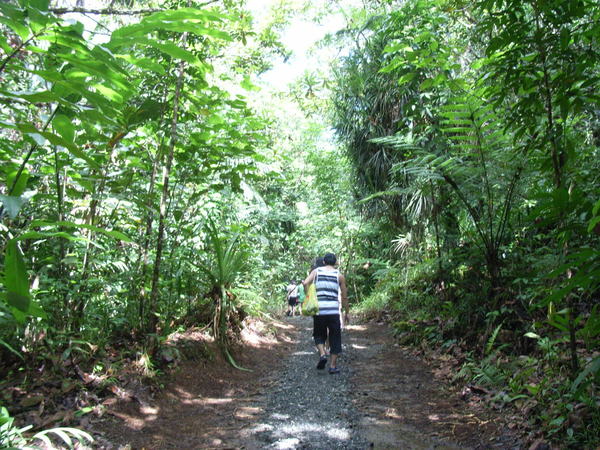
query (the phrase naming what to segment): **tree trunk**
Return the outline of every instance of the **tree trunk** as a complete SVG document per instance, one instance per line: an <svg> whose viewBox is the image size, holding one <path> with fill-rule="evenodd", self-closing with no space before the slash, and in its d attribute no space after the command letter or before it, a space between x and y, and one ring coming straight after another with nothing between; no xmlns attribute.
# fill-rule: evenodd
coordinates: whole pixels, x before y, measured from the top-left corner
<svg viewBox="0 0 600 450"><path fill-rule="evenodd" d="M169 202L169 187L170 173L174 157L174 151L177 141L177 128L179 108L179 102L182 90L185 64L182 60L179 66L179 72L174 96L173 115L171 125L171 134L169 150L162 173L162 192L161 196L158 233L156 247L156 252L152 280L152 288L150 298L150 313L148 331L157 333L158 329L158 299L160 275L160 268L164 243L165 223L167 212L167 206ZM183 34L182 41L184 47L188 35L187 32Z"/></svg>

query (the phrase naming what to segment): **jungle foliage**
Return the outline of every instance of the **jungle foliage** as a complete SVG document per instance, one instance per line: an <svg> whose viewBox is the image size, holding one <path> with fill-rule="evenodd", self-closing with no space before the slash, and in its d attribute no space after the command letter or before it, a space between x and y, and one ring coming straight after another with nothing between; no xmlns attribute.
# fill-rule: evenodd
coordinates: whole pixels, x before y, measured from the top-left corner
<svg viewBox="0 0 600 450"><path fill-rule="evenodd" d="M476 2L422 0L413 2L384 2L375 15L355 28L355 47L337 66L333 103L334 125L360 180L356 192L368 221L378 221L381 232L395 251L385 269L371 272L378 283L372 294L362 302L362 309L376 313L386 306L397 313L397 331L403 340L417 343L422 339L460 355L459 378L495 386L503 396L503 402L531 412L530 431L543 427L545 434L577 446L592 448L598 444L599 333L600 241L598 86L600 71L600 6L591 1L481 0ZM378 258L377 252L362 256Z"/></svg>
<svg viewBox="0 0 600 450"><path fill-rule="evenodd" d="M355 310L381 317L391 315L400 342L438 349L457 359L454 381L476 383L496 392L493 403L529 416L521 431L579 448L599 445L600 321L600 96L600 6L593 0L387 0L352 2L284 2L259 23L243 0L166 1L153 8L117 1L104 11L54 7L48 0L0 1L0 359L2 383L31 383L29 373L45 376L49 371L76 383L88 371L109 381L117 369L106 367L106 354L127 354L155 374L169 334L191 327L208 328L231 365L239 331L248 315L267 317L283 306L285 284L303 278L314 257L331 250L338 254ZM258 87L260 75L292 55L279 38L291 16L300 13L322 23L341 11L348 25L320 43L338 50L331 70L317 62L281 92ZM56 431L18 428L6 407L0 410L0 441L27 446L34 431L42 441ZM59 439L88 439L75 429L57 428ZM0 401L10 407L11 395L4 389Z"/></svg>

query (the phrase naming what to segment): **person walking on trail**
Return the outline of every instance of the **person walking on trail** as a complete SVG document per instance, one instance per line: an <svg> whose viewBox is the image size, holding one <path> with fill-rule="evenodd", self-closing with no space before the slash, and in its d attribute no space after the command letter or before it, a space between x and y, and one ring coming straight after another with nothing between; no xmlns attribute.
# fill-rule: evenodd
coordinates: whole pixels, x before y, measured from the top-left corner
<svg viewBox="0 0 600 450"><path fill-rule="evenodd" d="M297 286L298 294L297 305L298 315L302 315L302 306L306 296L302 282L300 282Z"/></svg>
<svg viewBox="0 0 600 450"><path fill-rule="evenodd" d="M337 259L333 253L327 253L323 258L325 266L315 268L303 282L305 290L314 282L316 288L319 311L314 318L314 340L319 352L319 360L316 369L323 370L327 363L327 356L325 350L325 342L329 338L331 359L329 369L329 374L336 374L341 371L337 366L338 356L342 353L341 338L340 311L339 304L340 298L345 311L345 324L349 323L349 308L345 278L335 267Z"/></svg>
<svg viewBox="0 0 600 450"><path fill-rule="evenodd" d="M288 309L286 313L287 316L295 316L295 310L298 300L299 293L298 290L298 286L295 281L291 281L287 288L287 295Z"/></svg>

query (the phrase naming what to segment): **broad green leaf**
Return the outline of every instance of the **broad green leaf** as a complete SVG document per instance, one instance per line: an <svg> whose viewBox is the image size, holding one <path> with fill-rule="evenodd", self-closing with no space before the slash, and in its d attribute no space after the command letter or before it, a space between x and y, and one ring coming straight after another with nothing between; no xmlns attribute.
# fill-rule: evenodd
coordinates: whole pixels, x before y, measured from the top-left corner
<svg viewBox="0 0 600 450"><path fill-rule="evenodd" d="M48 11L49 4L49 0L28 0L27 5L38 10L42 12L47 11Z"/></svg>
<svg viewBox="0 0 600 450"><path fill-rule="evenodd" d="M596 375L600 372L600 357L596 357L584 368L573 383L571 387L571 392L575 392L579 386L589 374Z"/></svg>
<svg viewBox="0 0 600 450"><path fill-rule="evenodd" d="M41 145L44 143L39 140L40 137L47 140L52 144L66 148L71 153L75 156L86 161L91 166L99 169L100 165L94 160L83 152L73 142L69 142L62 137L51 132L45 131L37 131L34 126L30 124L19 124L18 127L21 131L29 135Z"/></svg>
<svg viewBox="0 0 600 450"><path fill-rule="evenodd" d="M182 48L171 42L161 42L142 36L134 36L136 35L122 38L110 43L116 47L127 46L138 44L152 47L174 58L183 60L197 67L203 68L203 66L199 59L192 53Z"/></svg>
<svg viewBox="0 0 600 450"><path fill-rule="evenodd" d="M380 69L381 74L382 73L387 73L392 72L402 66L405 65L406 61L400 58L396 58L392 60L392 62Z"/></svg>
<svg viewBox="0 0 600 450"><path fill-rule="evenodd" d="M596 215L600 212L600 200L598 200L593 207L592 212L595 216Z"/></svg>
<svg viewBox="0 0 600 450"><path fill-rule="evenodd" d="M88 229L126 242L133 242L128 236L121 232L114 230L106 230L102 228L86 224L79 224L72 222L66 221L50 222L38 220L34 220L31 224L31 227L67 227Z"/></svg>
<svg viewBox="0 0 600 450"><path fill-rule="evenodd" d="M27 101L30 103L50 103L57 102L61 100L59 96L54 93L50 91L42 91L38 92L3 92L3 94L9 97L15 98L19 98Z"/></svg>
<svg viewBox="0 0 600 450"><path fill-rule="evenodd" d="M29 22L29 26L34 33L37 34L45 28L50 25L49 22L54 19L54 17L44 12L48 6L46 2L45 9L41 10L35 7L28 7L27 10ZM43 2L39 2L43 7Z"/></svg>
<svg viewBox="0 0 600 450"><path fill-rule="evenodd" d="M100 165L94 160L82 151L74 144L53 133L49 132L39 132L39 134L46 138L50 142L54 145L61 146L65 148L76 157L85 160L91 166L99 169Z"/></svg>
<svg viewBox="0 0 600 450"><path fill-rule="evenodd" d="M17 241L13 239L7 242L6 248L4 270L4 285L6 289L6 295L7 303L20 311L25 313L28 311L30 302L29 285L28 275L25 266L22 253L18 245Z"/></svg>
<svg viewBox="0 0 600 450"><path fill-rule="evenodd" d="M0 22L12 29L19 37L24 42L29 38L30 32L25 23L25 14L23 10L16 7L12 4L7 2L0 2Z"/></svg>
<svg viewBox="0 0 600 450"><path fill-rule="evenodd" d="M31 301L29 297L11 291L7 291L6 295L7 303L11 306L24 313L28 313L30 303Z"/></svg>
<svg viewBox="0 0 600 450"><path fill-rule="evenodd" d="M22 195L26 188L27 182L29 178L29 172L25 167L20 174L18 179L15 184L15 179L18 174L18 170L11 171L7 177L6 183L7 191L9 195L14 197L18 197Z"/></svg>
<svg viewBox="0 0 600 450"><path fill-rule="evenodd" d="M202 67L202 65L198 58L192 53L186 50L181 48L174 44L170 42L162 43L155 41L150 41L149 39L148 44L149 45L164 53L177 59L183 60L195 66Z"/></svg>
<svg viewBox="0 0 600 450"><path fill-rule="evenodd" d="M162 21L193 20L191 19L217 22L223 20L224 16L220 14L196 8L188 7L184 8L180 8L176 10L170 10L157 12L144 19L151 22Z"/></svg>
<svg viewBox="0 0 600 450"><path fill-rule="evenodd" d="M26 200L20 197L16 196L12 196L0 195L0 202L3 205L4 209L8 214L11 219L15 218L23 205L25 204Z"/></svg>
<svg viewBox="0 0 600 450"><path fill-rule="evenodd" d="M25 71L39 76L50 82L55 82L63 80L63 74L59 72L48 70L35 70L25 69Z"/></svg>
<svg viewBox="0 0 600 450"><path fill-rule="evenodd" d="M600 222L600 216L596 216L590 220L588 227L588 232L592 232L595 228Z"/></svg>
<svg viewBox="0 0 600 450"><path fill-rule="evenodd" d="M137 58L130 55L117 55L117 59L118 58L122 59L131 64L139 67L146 70L149 70L158 74L162 75L166 74L166 71L162 65L150 58Z"/></svg>
<svg viewBox="0 0 600 450"><path fill-rule="evenodd" d="M104 85L97 83L95 83L90 85L107 98L112 101L121 104L124 100L123 96L116 91Z"/></svg>
<svg viewBox="0 0 600 450"><path fill-rule="evenodd" d="M30 231L21 234L13 239L16 241L21 241L29 239L46 239L58 237L73 241L80 241L85 239L81 238L65 232L48 232Z"/></svg>
<svg viewBox="0 0 600 450"><path fill-rule="evenodd" d="M91 105L95 106L104 113L104 120L110 121L114 118L118 116L117 111L112 103L103 96L97 93L89 91L86 85L78 80L70 80L68 81L61 81L55 84L55 85L75 94L77 94L88 100Z"/></svg>
<svg viewBox="0 0 600 450"><path fill-rule="evenodd" d="M76 68L83 72L85 72L92 76L98 77L106 83L111 84L116 89L127 89L128 85L128 82L124 75L112 69L103 61L91 59L91 55L72 55L63 53L57 55L57 57L69 62Z"/></svg>
<svg viewBox="0 0 600 450"><path fill-rule="evenodd" d="M84 54L89 52L89 50L85 43L82 36L71 33L67 34L66 30L62 28L56 28L49 30L37 38L37 40L44 41L48 41L54 44L58 44L67 47Z"/></svg>
<svg viewBox="0 0 600 450"><path fill-rule="evenodd" d="M70 119L66 116L59 113L52 121L53 126L60 136L64 139L69 142L73 142L75 137L75 128L72 123Z"/></svg>

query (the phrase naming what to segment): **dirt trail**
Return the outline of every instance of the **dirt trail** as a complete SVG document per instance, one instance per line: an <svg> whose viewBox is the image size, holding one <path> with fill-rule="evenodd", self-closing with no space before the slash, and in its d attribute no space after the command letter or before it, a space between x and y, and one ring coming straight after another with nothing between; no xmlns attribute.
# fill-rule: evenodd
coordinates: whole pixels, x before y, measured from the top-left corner
<svg viewBox="0 0 600 450"><path fill-rule="evenodd" d="M373 323L349 326L344 332L344 354L340 360L342 375L331 375L315 369L316 359L310 336L312 319L297 317L272 325L277 337L270 338L248 332L243 353L236 355L240 363L254 371L248 372L234 370L219 361L211 363L187 362L177 370L167 388L154 399L135 397L109 405L108 419L96 425L99 446L106 448L128 445L136 449L230 448L387 449L519 448L518 443L489 417L483 417L469 410L458 394L448 391L434 376L432 370L401 347L396 346L386 325ZM318 403L319 395L327 400Z"/></svg>

